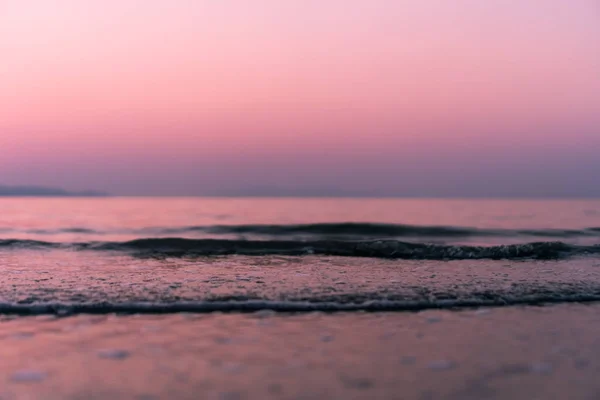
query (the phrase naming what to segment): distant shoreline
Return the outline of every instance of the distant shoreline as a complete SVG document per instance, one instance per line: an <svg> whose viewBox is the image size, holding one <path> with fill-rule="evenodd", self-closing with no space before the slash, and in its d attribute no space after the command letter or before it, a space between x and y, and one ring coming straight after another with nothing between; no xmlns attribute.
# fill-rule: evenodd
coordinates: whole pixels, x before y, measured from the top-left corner
<svg viewBox="0 0 600 400"><path fill-rule="evenodd" d="M66 194L48 195L20 194L0 194L0 198L101 198L124 197L130 197L128 196L114 196L107 194Z"/></svg>
<svg viewBox="0 0 600 400"><path fill-rule="evenodd" d="M47 187L31 186L6 186L0 185L0 197L106 197L110 196L109 194L104 192L91 190L87 191L75 192L68 191L64 189Z"/></svg>
<svg viewBox="0 0 600 400"><path fill-rule="evenodd" d="M561 200L565 201L582 200L599 200L600 196L588 196L565 193L550 193L545 195L519 194L500 194L502 193L484 195L468 194L462 195L458 194L438 195L429 193L413 194L394 194L341 191L324 189L320 191L314 189L306 192L285 190L280 191L272 190L266 190L262 193L255 191L248 191L248 193L238 192L234 193L225 191L221 193L210 192L203 194L117 194L96 190L71 191L66 189L41 186L18 186L0 185L0 198L36 197L59 198L164 198L171 198L256 199L378 199L433 200L536 200Z"/></svg>

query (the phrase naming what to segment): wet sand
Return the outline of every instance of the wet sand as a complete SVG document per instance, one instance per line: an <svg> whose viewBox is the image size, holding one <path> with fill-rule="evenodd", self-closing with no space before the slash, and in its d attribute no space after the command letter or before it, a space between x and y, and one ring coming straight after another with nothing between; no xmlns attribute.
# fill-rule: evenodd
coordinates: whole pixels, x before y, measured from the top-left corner
<svg viewBox="0 0 600 400"><path fill-rule="evenodd" d="M500 260L420 261L307 256L303 257L256 256L139 258L120 253L13 250L0 252L0 399L209 399L224 400L265 399L597 399L600 395L600 303L579 304L575 301L600 299L600 266L598 258L515 261ZM326 310L335 312L276 313L272 310ZM207 312L215 309L225 311L262 309L253 313ZM516 304L559 303L541 308ZM360 310L396 310L392 312L367 313ZM183 308L197 313L169 313ZM461 305L476 305L480 308L455 309Z"/></svg>
<svg viewBox="0 0 600 400"><path fill-rule="evenodd" d="M0 398L6 399L389 399L596 399L600 394L600 305L564 304L544 307L504 307L500 308L383 313L312 313L288 314L265 311L247 314L83 315L60 318L50 315L30 317L4 316L0 322Z"/></svg>
<svg viewBox="0 0 600 400"><path fill-rule="evenodd" d="M422 261L307 256L303 257L245 256L170 258L137 258L121 254L68 251L0 251L0 313L50 313L132 311L140 312L177 311L248 310L268 307L280 310L405 310L472 305L536 304L546 302L587 301L600 299L600 260L596 258L575 258L564 260L539 260L519 261L497 260Z"/></svg>

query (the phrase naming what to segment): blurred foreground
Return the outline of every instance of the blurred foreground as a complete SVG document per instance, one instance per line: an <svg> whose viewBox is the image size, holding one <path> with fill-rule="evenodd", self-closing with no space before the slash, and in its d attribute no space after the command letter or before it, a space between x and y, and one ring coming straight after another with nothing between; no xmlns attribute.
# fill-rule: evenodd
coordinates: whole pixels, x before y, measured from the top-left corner
<svg viewBox="0 0 600 400"><path fill-rule="evenodd" d="M4 317L0 323L0 398L9 399L307 399L593 399L600 391L597 375L600 369L600 306L571 304L546 307L518 307L401 313L278 314L268 311L246 314L100 315L81 315L63 318L48 315L33 317Z"/></svg>

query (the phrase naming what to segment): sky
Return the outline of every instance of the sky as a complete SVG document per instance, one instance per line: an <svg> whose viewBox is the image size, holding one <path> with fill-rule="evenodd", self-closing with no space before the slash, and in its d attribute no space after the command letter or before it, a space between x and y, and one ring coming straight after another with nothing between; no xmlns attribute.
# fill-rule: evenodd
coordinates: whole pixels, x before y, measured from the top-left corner
<svg viewBox="0 0 600 400"><path fill-rule="evenodd" d="M282 193L441 196L600 196L600 2L594 0L119 0L0 0L0 184L58 186L71 190L98 189L122 195L275 194Z"/></svg>

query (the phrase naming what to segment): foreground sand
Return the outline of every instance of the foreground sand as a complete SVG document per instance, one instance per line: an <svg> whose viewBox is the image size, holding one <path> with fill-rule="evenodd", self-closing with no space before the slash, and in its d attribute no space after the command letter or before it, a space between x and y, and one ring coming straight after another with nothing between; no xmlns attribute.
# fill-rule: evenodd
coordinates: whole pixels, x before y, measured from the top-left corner
<svg viewBox="0 0 600 400"><path fill-rule="evenodd" d="M86 315L57 318L52 316L4 317L0 322L0 399L404 399L595 399L600 397L600 305L565 304L543 307L525 307L389 313L277 314L267 311L250 314L183 314L118 316Z"/></svg>

